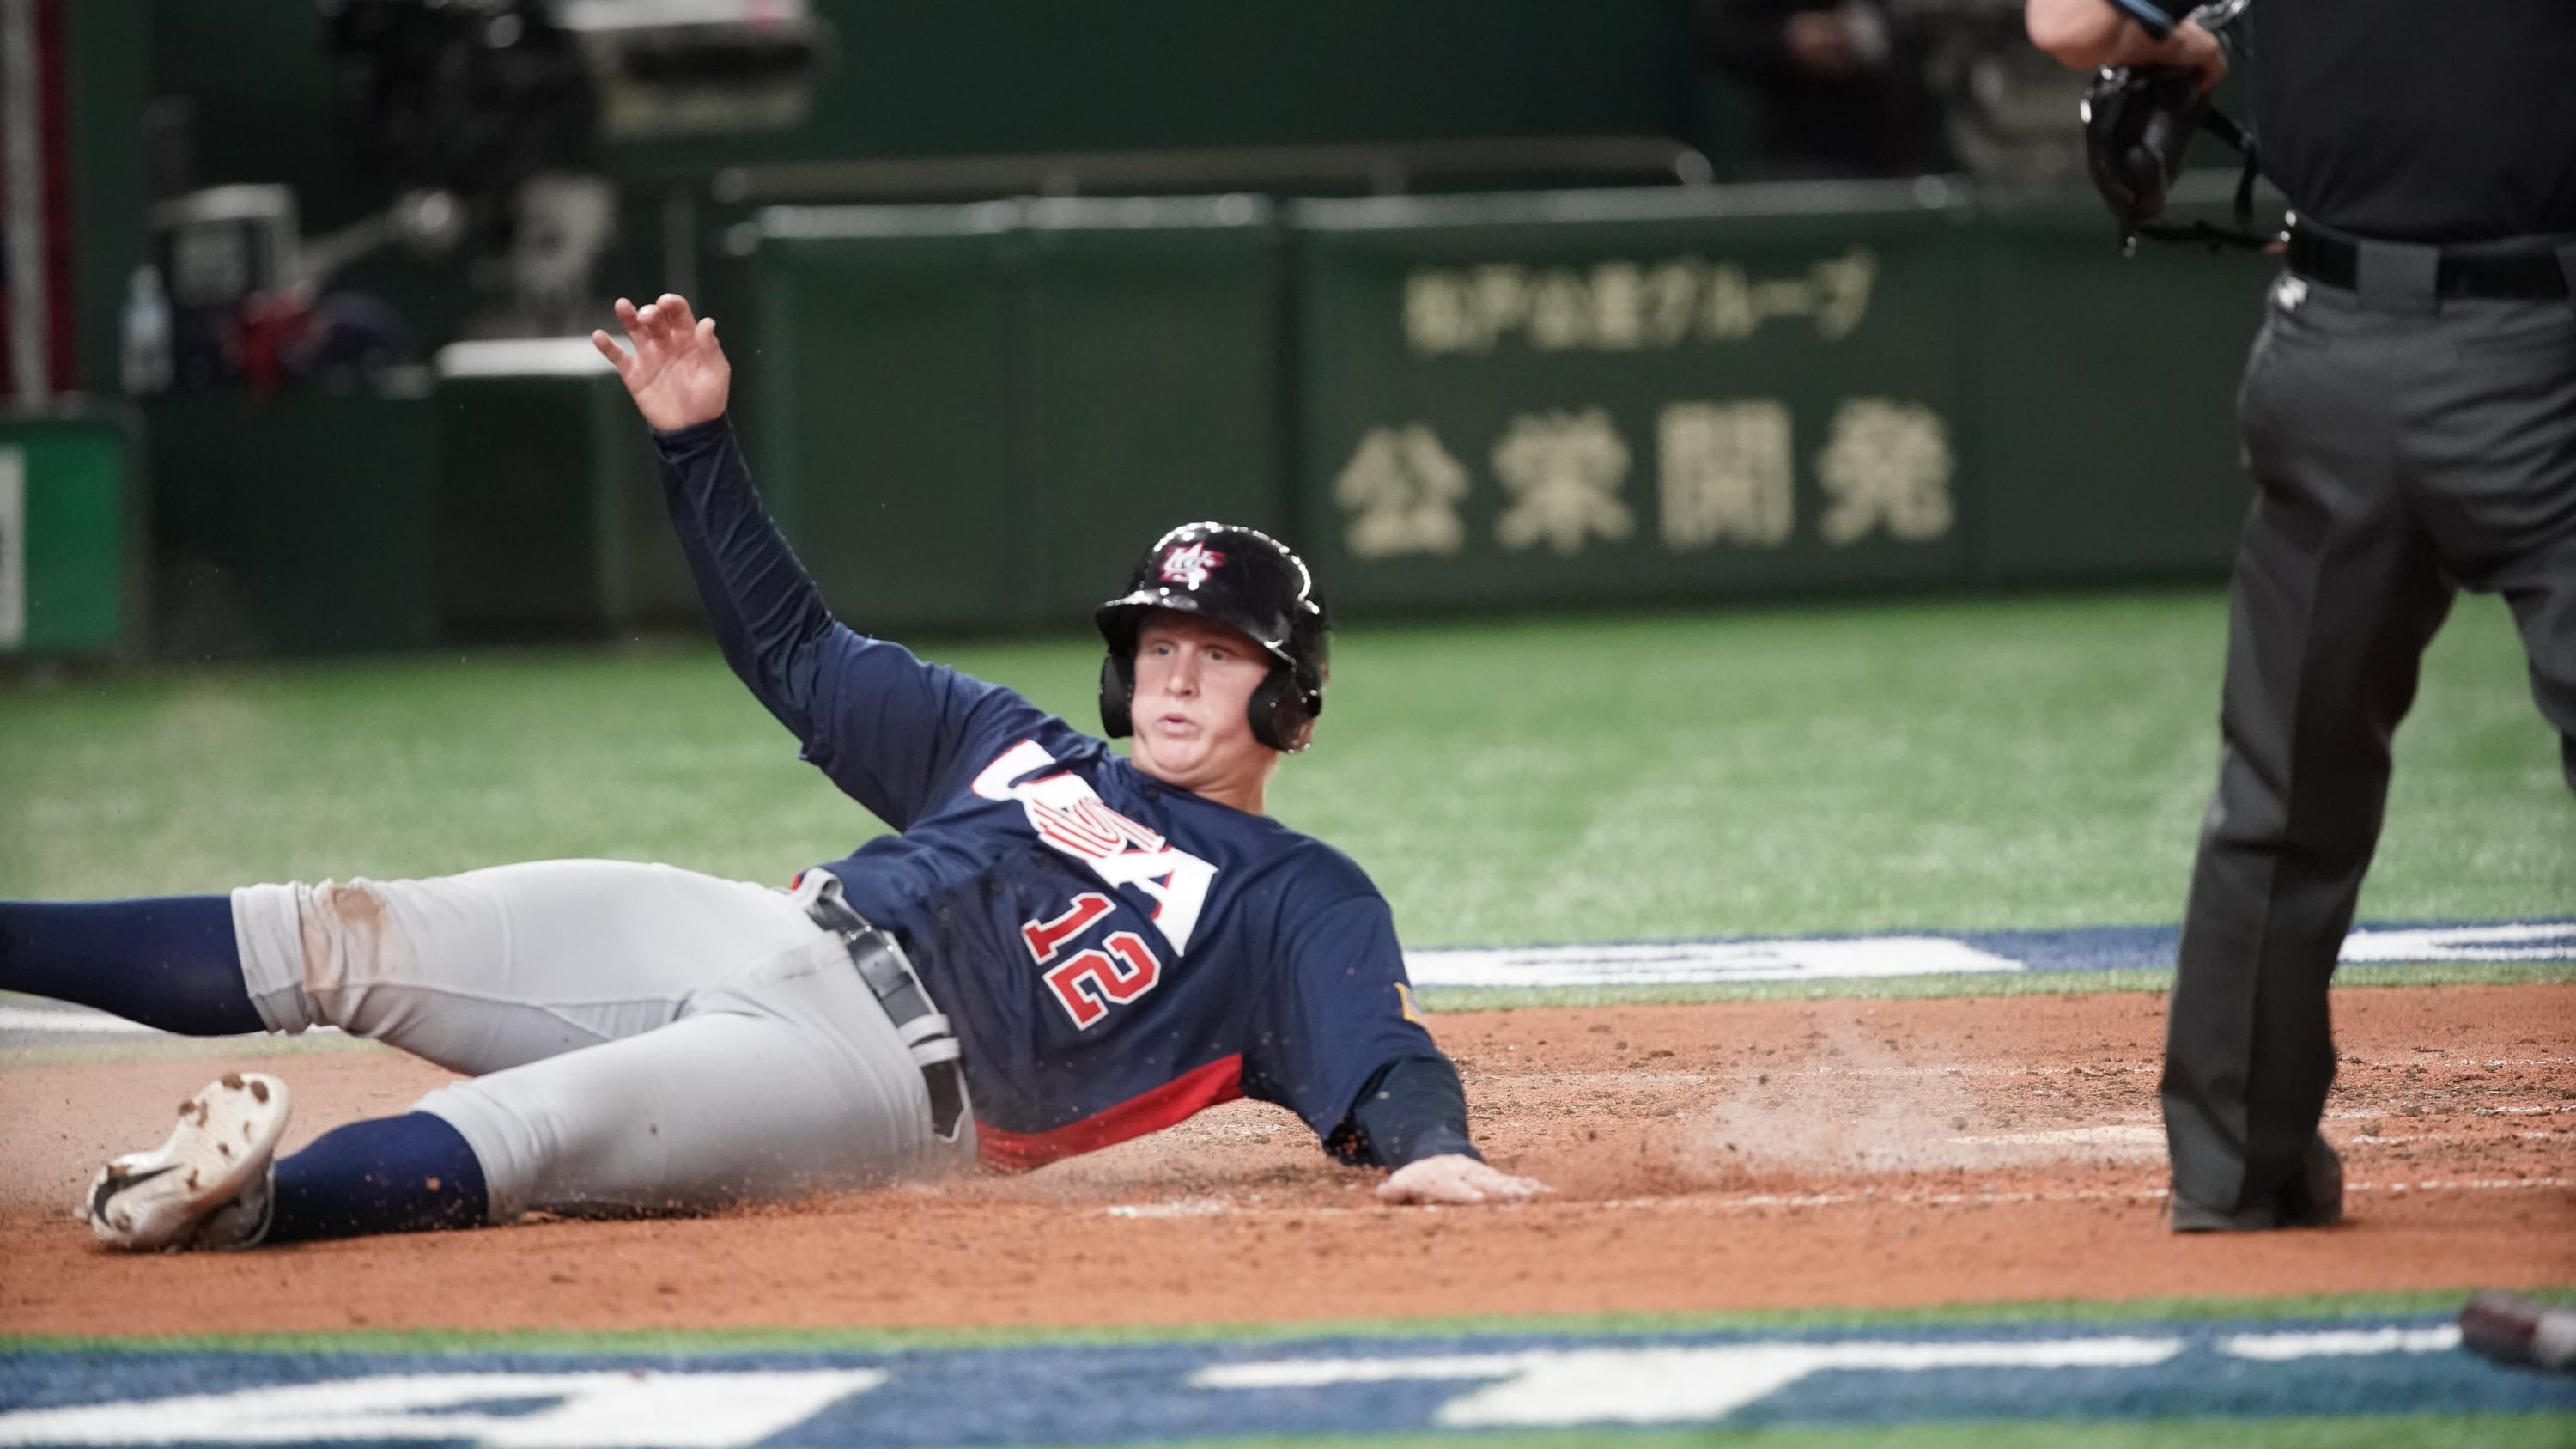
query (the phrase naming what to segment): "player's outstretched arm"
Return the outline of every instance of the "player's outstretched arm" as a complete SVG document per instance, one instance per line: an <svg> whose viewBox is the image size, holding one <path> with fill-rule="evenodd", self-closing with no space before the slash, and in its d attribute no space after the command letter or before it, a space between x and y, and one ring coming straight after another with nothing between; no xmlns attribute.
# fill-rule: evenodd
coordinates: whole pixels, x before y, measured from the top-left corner
<svg viewBox="0 0 2576 1449"><path fill-rule="evenodd" d="M1549 1189L1536 1179L1507 1174L1465 1154L1446 1154L1418 1159L1396 1170L1376 1190L1381 1201L1398 1204L1429 1203L1462 1205L1524 1202Z"/></svg>
<svg viewBox="0 0 2576 1449"><path fill-rule="evenodd" d="M723 416L729 400L730 366L716 337L714 318L695 318L687 301L676 294L666 294L640 308L624 297L616 300L613 308L632 349L620 348L605 330L594 330L590 340L614 367L645 420L658 431L674 431Z"/></svg>
<svg viewBox="0 0 2576 1449"><path fill-rule="evenodd" d="M820 652L837 627L819 593L762 507L726 416L731 372L710 319L695 318L685 298L667 294L639 308L621 297L614 310L630 346L622 348L604 331L594 331L591 340L617 371L644 419L654 428L670 517L719 646L734 672L760 701L810 749L816 737L814 697Z"/></svg>
<svg viewBox="0 0 2576 1449"><path fill-rule="evenodd" d="M717 643L734 674L804 747L804 756L862 805L899 828L917 811L957 731L960 714L1000 691L923 663L901 647L868 639L838 621L759 498L727 412L731 374L712 319L697 318L684 298L668 293L639 308L623 298L614 305L625 347L603 330L591 335L652 429L669 515Z"/></svg>

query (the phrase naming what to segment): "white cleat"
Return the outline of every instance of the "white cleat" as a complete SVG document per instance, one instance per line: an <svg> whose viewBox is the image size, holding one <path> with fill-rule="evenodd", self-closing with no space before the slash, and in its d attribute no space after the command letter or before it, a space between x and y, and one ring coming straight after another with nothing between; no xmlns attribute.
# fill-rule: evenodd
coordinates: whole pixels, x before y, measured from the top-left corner
<svg viewBox="0 0 2576 1449"><path fill-rule="evenodd" d="M100 1241L123 1251L235 1248L253 1245L267 1229L270 1167L290 1114L290 1096L283 1080L259 1073L237 1073L223 1077L182 1103L173 1133L158 1149L119 1156L100 1170L90 1185L82 1214Z"/></svg>

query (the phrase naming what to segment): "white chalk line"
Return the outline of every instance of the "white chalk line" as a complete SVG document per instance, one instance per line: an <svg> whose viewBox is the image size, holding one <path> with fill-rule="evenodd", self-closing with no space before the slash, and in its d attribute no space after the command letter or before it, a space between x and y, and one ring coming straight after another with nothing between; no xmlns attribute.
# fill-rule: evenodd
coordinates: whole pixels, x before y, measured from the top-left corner
<svg viewBox="0 0 2576 1449"><path fill-rule="evenodd" d="M0 1033L12 1032L86 1036L119 1036L166 1040L259 1042L276 1033L258 1032L217 1036L194 1036L164 1031L103 1013L76 1007L32 1007L0 1006ZM324 1025L309 1028L307 1034L342 1034L338 1026Z"/></svg>
<svg viewBox="0 0 2576 1449"><path fill-rule="evenodd" d="M1944 1207L2110 1202L2143 1206L2168 1201L2171 1190L2163 1188L1979 1192L1882 1191L1872 1188L1851 1192L1795 1194L1705 1194L1668 1197L1551 1202L1544 1198L1529 1206L1587 1210L1720 1213L1872 1205ZM1410 1207L1258 1207L1221 1198L1198 1197L1153 1203L1112 1205L1102 1210L1107 1217L1139 1220L1260 1215L1284 1218L1334 1218L1382 1215L1391 1212L1441 1212L1439 1204ZM2522 1179L2439 1179L2408 1183L2347 1182L2346 1193L2412 1194L2576 1189L2576 1178L2550 1177Z"/></svg>
<svg viewBox="0 0 2576 1449"><path fill-rule="evenodd" d="M2394 1145L2416 1143L2447 1143L2470 1140L2455 1134L2403 1134L2391 1135L2360 1133L2339 1140L2351 1145ZM2546 1131L2522 1131L2510 1134L2516 1140L2555 1141L2570 1137L2576 1133L2554 1129Z"/></svg>
<svg viewBox="0 0 2576 1449"><path fill-rule="evenodd" d="M2511 1115L2576 1113L2576 1103L2525 1106L2481 1107L2472 1109L2472 1115ZM2359 1117L2385 1115L2358 1110L2350 1110L2326 1114L2332 1116L2352 1116Z"/></svg>
<svg viewBox="0 0 2576 1449"><path fill-rule="evenodd" d="M1668 1210L1691 1208L1719 1211L1836 1207L1858 1204L1892 1204L1912 1206L2022 1205L2044 1203L2120 1202L2144 1205L2169 1200L2170 1189L2081 1189L1999 1192L1883 1192L1872 1189L1845 1193L1779 1194L1610 1200L1594 1206L1627 1209ZM2346 1193L2415 1193L2565 1189L2576 1185L2576 1179L2556 1177L2528 1179L2460 1179L2387 1184L2347 1182Z"/></svg>
<svg viewBox="0 0 2576 1449"><path fill-rule="evenodd" d="M2133 1122L2066 1128L1955 1136L1945 1139L1945 1146L2010 1148L2067 1145L2146 1146L2161 1148L2167 1140L2161 1124ZM2495 1135L2445 1133L2387 1134L2362 1132L2336 1138L2339 1142L2356 1145L2383 1145L2497 1140ZM2552 1141L2576 1135L2576 1129L2553 1128L2500 1134L2519 1140ZM2382 1118L2388 1113L2353 1113L2359 1117Z"/></svg>
<svg viewBox="0 0 2576 1449"><path fill-rule="evenodd" d="M1893 1078L1962 1077L1989 1079L2078 1077L2096 1078L2157 1076L2163 1071L2160 1062L2107 1066L1975 1066L1916 1064L1846 1066L1797 1058L1774 1066L1751 1062L1717 1071L1631 1070L1510 1073L1494 1072L1492 1080L1508 1085L1586 1087L1608 1082L1647 1086L1695 1085L1742 1081L1747 1075L1826 1075ZM2465 1069L2550 1068L2576 1065L2576 1057L2449 1059L2343 1062L2344 1068L2383 1068L2443 1066ZM1490 1070L1498 1064L1488 1055L1471 1052L1454 1054L1467 1070ZM2529 1109L2576 1111L2576 1104Z"/></svg>

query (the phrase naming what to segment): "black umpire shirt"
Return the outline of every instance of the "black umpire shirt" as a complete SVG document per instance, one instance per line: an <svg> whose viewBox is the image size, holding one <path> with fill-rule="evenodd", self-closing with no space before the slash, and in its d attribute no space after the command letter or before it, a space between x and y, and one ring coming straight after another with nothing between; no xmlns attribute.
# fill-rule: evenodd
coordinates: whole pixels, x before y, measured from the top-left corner
<svg viewBox="0 0 2576 1449"><path fill-rule="evenodd" d="M2250 9L2255 127L2266 173L2302 215L2355 235L2401 241L2454 242L2576 231L2576 0L2255 0Z"/></svg>

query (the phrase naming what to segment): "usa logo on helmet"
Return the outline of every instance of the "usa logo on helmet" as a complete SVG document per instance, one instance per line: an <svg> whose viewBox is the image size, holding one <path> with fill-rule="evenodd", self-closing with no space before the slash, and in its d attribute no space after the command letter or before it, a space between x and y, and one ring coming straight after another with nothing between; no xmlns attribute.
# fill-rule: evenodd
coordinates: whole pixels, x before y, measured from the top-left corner
<svg viewBox="0 0 2576 1449"><path fill-rule="evenodd" d="M1214 569L1222 565L1225 557L1223 553L1206 548L1203 544L1194 542L1170 552L1160 568L1163 579L1194 589L1204 583Z"/></svg>

